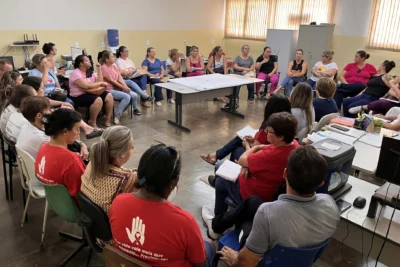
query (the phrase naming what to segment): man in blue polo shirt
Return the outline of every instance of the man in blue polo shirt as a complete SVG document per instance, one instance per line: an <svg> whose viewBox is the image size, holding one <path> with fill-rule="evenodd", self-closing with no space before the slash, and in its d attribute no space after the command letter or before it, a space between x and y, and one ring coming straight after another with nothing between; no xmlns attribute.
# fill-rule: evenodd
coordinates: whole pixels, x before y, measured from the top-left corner
<svg viewBox="0 0 400 267"><path fill-rule="evenodd" d="M262 204L258 209L254 219L252 229L244 247L239 253L225 246L219 253L222 255L221 259L230 266L234 267L245 266L256 266L262 256L270 249L277 245L287 247L302 248L313 247L322 243L332 236L336 230L340 217L339 211L334 200L330 195L324 194L316 194L316 189L322 185L326 177L328 168L327 163L323 157L311 146L300 146L291 153L284 175L287 185L287 193L279 196L277 201Z"/></svg>

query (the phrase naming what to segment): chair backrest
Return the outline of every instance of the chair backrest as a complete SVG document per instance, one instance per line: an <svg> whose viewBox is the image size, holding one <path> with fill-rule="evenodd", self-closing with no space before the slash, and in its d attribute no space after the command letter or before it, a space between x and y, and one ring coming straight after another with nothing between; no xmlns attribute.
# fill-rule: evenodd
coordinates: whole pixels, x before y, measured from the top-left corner
<svg viewBox="0 0 400 267"><path fill-rule="evenodd" d="M161 65L162 65L165 71L166 71L166 61L161 61Z"/></svg>
<svg viewBox="0 0 400 267"><path fill-rule="evenodd" d="M71 223L76 223L81 226L80 214L79 210L76 204L70 195L67 189L64 185L52 185L41 183L44 187L46 195L47 200L52 210L59 216L65 220Z"/></svg>
<svg viewBox="0 0 400 267"><path fill-rule="evenodd" d="M307 128L308 127L305 127L297 133L296 137L299 141L301 143L304 138L306 138L309 132Z"/></svg>
<svg viewBox="0 0 400 267"><path fill-rule="evenodd" d="M127 254L109 245L108 245L104 248L103 252L106 265L106 267L122 267L120 266L129 267L151 267L151 266L139 260L134 258Z"/></svg>
<svg viewBox="0 0 400 267"><path fill-rule="evenodd" d="M330 113L332 114L328 114L321 118L315 130L318 131L319 131L325 126L329 124L331 120L340 116L340 114L338 113Z"/></svg>
<svg viewBox="0 0 400 267"><path fill-rule="evenodd" d="M81 213L86 216L81 216L81 220L84 227L86 227L93 236L100 239L104 241L109 241L112 237L111 229L108 217L104 210L94 203L85 195L80 191L77 196Z"/></svg>
<svg viewBox="0 0 400 267"><path fill-rule="evenodd" d="M330 238L324 242L316 247L308 248L289 248L283 247L278 245L268 251L261 261L259 266L272 267L312 267L313 263L321 256L325 248L330 241Z"/></svg>
<svg viewBox="0 0 400 267"><path fill-rule="evenodd" d="M30 154L21 148L17 145L15 145L16 150L17 154L17 159L18 165L20 172L23 175L20 175L23 186L24 188L25 181L23 180L25 177L28 186L30 187L28 188L37 187L42 187L42 185L38 180L35 174L35 168L34 164L35 160Z"/></svg>

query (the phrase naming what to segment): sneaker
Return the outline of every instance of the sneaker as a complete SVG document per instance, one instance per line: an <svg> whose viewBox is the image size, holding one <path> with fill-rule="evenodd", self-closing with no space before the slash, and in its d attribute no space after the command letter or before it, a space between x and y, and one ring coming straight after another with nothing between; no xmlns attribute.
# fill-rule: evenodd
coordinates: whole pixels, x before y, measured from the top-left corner
<svg viewBox="0 0 400 267"><path fill-rule="evenodd" d="M161 107L162 105L160 101L157 101L156 104L158 107Z"/></svg>
<svg viewBox="0 0 400 267"><path fill-rule="evenodd" d="M146 99L148 102L153 102L155 98L150 96Z"/></svg>
<svg viewBox="0 0 400 267"><path fill-rule="evenodd" d="M351 108L347 111L351 114L357 114L361 112L362 112L362 106L359 106Z"/></svg>
<svg viewBox="0 0 400 267"><path fill-rule="evenodd" d="M166 101L169 101L167 102L171 104L175 104L175 103L174 99L171 98Z"/></svg>
<svg viewBox="0 0 400 267"><path fill-rule="evenodd" d="M221 235L214 232L212 228L212 220L215 216L211 209L205 206L203 206L202 211L202 218L204 226L207 228L207 233L208 237L212 239L212 240L216 240L220 238L221 236Z"/></svg>
<svg viewBox="0 0 400 267"><path fill-rule="evenodd" d="M114 124L119 125L120 123L120 121L118 117L116 115L114 118Z"/></svg>
<svg viewBox="0 0 400 267"><path fill-rule="evenodd" d="M133 112L133 114L137 115L141 115L141 111L138 109L134 109Z"/></svg>
<svg viewBox="0 0 400 267"><path fill-rule="evenodd" d="M209 175L208 177L208 181L210 185L214 188L215 188L216 177L213 175Z"/></svg>

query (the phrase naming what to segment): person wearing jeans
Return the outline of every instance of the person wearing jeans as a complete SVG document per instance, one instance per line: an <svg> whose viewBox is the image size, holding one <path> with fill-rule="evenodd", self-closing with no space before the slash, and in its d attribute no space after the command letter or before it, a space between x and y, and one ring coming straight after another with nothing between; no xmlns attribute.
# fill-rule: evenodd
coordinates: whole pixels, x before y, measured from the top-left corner
<svg viewBox="0 0 400 267"><path fill-rule="evenodd" d="M265 81L265 80L269 79L270 84L271 83L270 87L270 91L269 93L265 92L267 93L266 98L269 99L270 95L274 92L277 86L279 79L279 77L276 72L277 72L278 68L277 57L271 55L271 48L267 46L264 49L263 55L259 56L256 61L256 65L255 67L258 72L257 78ZM257 97L260 98L260 94L259 93L261 86L264 82L260 82L256 84L256 89Z"/></svg>
<svg viewBox="0 0 400 267"><path fill-rule="evenodd" d="M137 94L130 89L127 85L122 77L118 68L114 63L114 55L108 51L104 51L101 58L100 62L102 65L101 69L105 80L107 84L106 90L111 93L115 101L120 101L118 108L115 112L114 121L115 124L119 124L123 112L132 100L133 110L134 115L141 115L141 113L137 106Z"/></svg>
<svg viewBox="0 0 400 267"><path fill-rule="evenodd" d="M234 70L234 74L245 76L250 76L254 77L254 62L253 58L249 55L250 49L251 48L247 45L243 45L241 49L242 53L240 56L237 56L234 62L233 66ZM248 99L249 103L254 103L254 84L249 84L247 85L248 91ZM235 90L235 98L238 99L239 97L240 86L238 86Z"/></svg>

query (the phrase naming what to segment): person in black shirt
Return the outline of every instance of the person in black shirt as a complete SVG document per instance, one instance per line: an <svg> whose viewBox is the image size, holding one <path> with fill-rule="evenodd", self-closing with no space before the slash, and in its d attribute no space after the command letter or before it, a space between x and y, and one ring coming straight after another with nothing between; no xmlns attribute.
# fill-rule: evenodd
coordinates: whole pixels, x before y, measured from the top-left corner
<svg viewBox="0 0 400 267"><path fill-rule="evenodd" d="M375 101L379 99L387 94L390 88L397 90L397 86L394 82L392 76L388 74L395 66L395 62L386 60L378 67L378 73L370 79L368 83L366 88L357 96L345 99L343 102L343 112L344 116L348 117L355 116L351 114L351 113L355 114L362 111L361 107ZM355 106L358 110L354 110ZM349 110L352 109L350 113Z"/></svg>
<svg viewBox="0 0 400 267"><path fill-rule="evenodd" d="M263 55L259 56L256 61L256 69L258 72L257 78L261 79L265 81L268 77L270 80L270 91L265 98L269 99L270 94L274 92L277 86L279 80L279 76L277 74L278 66L277 57L272 55L271 54L271 49L270 47L266 47L265 46ZM264 82L260 82L256 84L256 89L257 97L260 98L259 92L262 84Z"/></svg>

